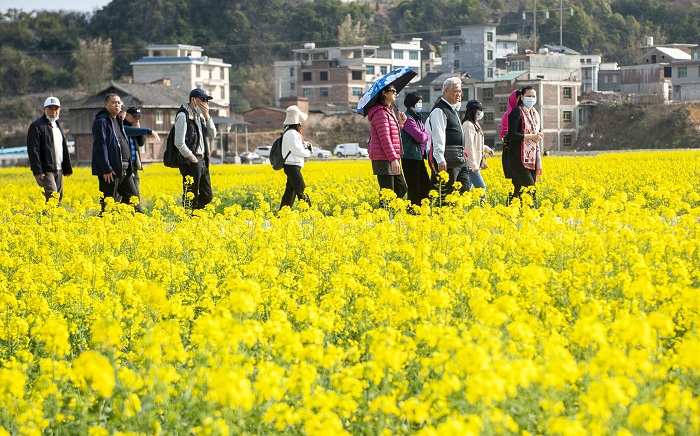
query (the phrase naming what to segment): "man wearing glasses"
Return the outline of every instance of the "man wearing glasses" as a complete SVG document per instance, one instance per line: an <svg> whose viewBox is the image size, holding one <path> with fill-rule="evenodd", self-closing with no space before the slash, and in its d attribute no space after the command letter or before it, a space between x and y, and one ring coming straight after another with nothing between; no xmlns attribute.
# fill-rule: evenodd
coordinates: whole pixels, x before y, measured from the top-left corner
<svg viewBox="0 0 700 436"><path fill-rule="evenodd" d="M432 143L430 164L433 171L432 180L434 189L438 190L438 183L437 172L447 171L449 180L442 190L443 195L452 192L455 180L462 183L460 193L466 191L469 186L469 171L464 154L465 140L459 114L462 99L461 78L451 77L446 80L443 85L443 94L433 108L429 117Z"/></svg>
<svg viewBox="0 0 700 436"><path fill-rule="evenodd" d="M175 118L174 144L180 153L179 169L183 179L183 205L190 209L202 209L211 202L213 195L209 170L209 163L210 141L216 137L217 131L209 112L209 101L213 98L200 88L194 88L189 95L189 102L181 106ZM192 183L188 184L188 176L192 178ZM190 191L194 196L187 197Z"/></svg>

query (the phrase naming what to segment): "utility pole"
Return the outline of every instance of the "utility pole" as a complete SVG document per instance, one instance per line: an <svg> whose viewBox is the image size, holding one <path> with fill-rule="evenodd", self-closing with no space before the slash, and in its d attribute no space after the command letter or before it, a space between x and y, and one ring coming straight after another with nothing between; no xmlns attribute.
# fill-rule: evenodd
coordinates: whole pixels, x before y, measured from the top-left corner
<svg viewBox="0 0 700 436"><path fill-rule="evenodd" d="M563 32L563 0L560 0L560 6L559 15L560 19L559 38L559 46L563 48L563 36L562 38Z"/></svg>
<svg viewBox="0 0 700 436"><path fill-rule="evenodd" d="M537 14L536 3L537 0L533 0L533 23L534 33L533 37L534 43L533 52L537 53L537 25L536 18Z"/></svg>

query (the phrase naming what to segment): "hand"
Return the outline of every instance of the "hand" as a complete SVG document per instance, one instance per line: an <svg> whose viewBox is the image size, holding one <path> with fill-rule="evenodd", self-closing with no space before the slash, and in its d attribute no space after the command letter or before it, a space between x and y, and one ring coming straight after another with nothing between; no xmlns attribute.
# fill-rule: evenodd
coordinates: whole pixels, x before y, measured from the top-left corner
<svg viewBox="0 0 700 436"><path fill-rule="evenodd" d="M536 174L536 183L539 182L540 178L540 175L538 174Z"/></svg>
<svg viewBox="0 0 700 436"><path fill-rule="evenodd" d="M490 156L494 156L494 151L490 147L486 146L486 151L489 155Z"/></svg>
<svg viewBox="0 0 700 436"><path fill-rule="evenodd" d="M108 183L113 183L114 181L114 176L117 174L114 172L110 172L112 173L105 174L103 175L103 179Z"/></svg>
<svg viewBox="0 0 700 436"><path fill-rule="evenodd" d="M197 163L198 161L198 160L194 154L192 154L192 156L191 154L189 158L188 156L188 160L193 163Z"/></svg>
<svg viewBox="0 0 700 436"><path fill-rule="evenodd" d="M399 127L403 126L403 125L407 119L406 115L402 112L399 112L398 117L398 119Z"/></svg>
<svg viewBox="0 0 700 436"><path fill-rule="evenodd" d="M158 141L160 141L161 140L157 132L156 131L152 131L152 136Z"/></svg>
<svg viewBox="0 0 700 436"><path fill-rule="evenodd" d="M480 170L478 169L473 169L471 170L474 174L478 174Z"/></svg>
<svg viewBox="0 0 700 436"><path fill-rule="evenodd" d="M395 161L391 161L391 171L392 175L398 175L402 172L401 171L399 160L393 160Z"/></svg>
<svg viewBox="0 0 700 436"><path fill-rule="evenodd" d="M208 102L204 101L202 101L198 105L202 112L203 117L204 115L205 120L209 119L209 107Z"/></svg>
<svg viewBox="0 0 700 436"><path fill-rule="evenodd" d="M38 180L43 180L45 178L45 174L42 173L42 174L35 175L35 178Z"/></svg>
<svg viewBox="0 0 700 436"><path fill-rule="evenodd" d="M438 172L442 171L446 171L447 167L446 162L443 162L438 164Z"/></svg>

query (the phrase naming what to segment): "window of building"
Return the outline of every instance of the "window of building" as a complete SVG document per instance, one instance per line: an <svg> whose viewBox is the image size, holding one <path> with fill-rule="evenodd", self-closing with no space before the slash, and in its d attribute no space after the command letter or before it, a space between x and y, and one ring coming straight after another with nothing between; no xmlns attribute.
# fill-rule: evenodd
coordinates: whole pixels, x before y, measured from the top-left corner
<svg viewBox="0 0 700 436"><path fill-rule="evenodd" d="M485 112L484 115L483 119L483 123L493 123L494 121L494 113L492 112Z"/></svg>
<svg viewBox="0 0 700 436"><path fill-rule="evenodd" d="M458 41L457 43L453 43L453 49L454 53L458 53L460 50L460 44Z"/></svg>
<svg viewBox="0 0 700 436"><path fill-rule="evenodd" d="M201 77L201 67L200 65L196 65L195 68L195 77L197 78Z"/></svg>
<svg viewBox="0 0 700 436"><path fill-rule="evenodd" d="M303 97L307 98L311 98L312 96L312 88L311 88L305 87L307 88L303 88Z"/></svg>
<svg viewBox="0 0 700 436"><path fill-rule="evenodd" d="M326 87L322 87L320 88L319 89L319 93L320 97L328 97L328 88Z"/></svg>
<svg viewBox="0 0 700 436"><path fill-rule="evenodd" d="M678 78L686 78L687 76L687 67L678 67Z"/></svg>
<svg viewBox="0 0 700 436"><path fill-rule="evenodd" d="M381 66L380 69L380 74L383 75L387 74L388 71L387 66Z"/></svg>
<svg viewBox="0 0 700 436"><path fill-rule="evenodd" d="M563 97L566 99L571 99L572 97L572 88L570 87L564 87L563 90Z"/></svg>
<svg viewBox="0 0 700 436"><path fill-rule="evenodd" d="M487 78L493 78L494 76L494 72L493 68L488 68L487 71Z"/></svg>
<svg viewBox="0 0 700 436"><path fill-rule="evenodd" d="M586 123L586 111L583 109L579 109L579 122L582 123Z"/></svg>
<svg viewBox="0 0 700 436"><path fill-rule="evenodd" d="M486 32L486 41L489 42L493 42L493 32Z"/></svg>
<svg viewBox="0 0 700 436"><path fill-rule="evenodd" d="M445 43L443 44L441 44L441 53L444 55L446 55L447 51L447 44Z"/></svg>
<svg viewBox="0 0 700 436"><path fill-rule="evenodd" d="M611 82L613 83L617 83L617 76L612 76L611 78Z"/></svg>
<svg viewBox="0 0 700 436"><path fill-rule="evenodd" d="M404 55L403 50L394 50L394 59L403 59L404 57Z"/></svg>
<svg viewBox="0 0 700 436"><path fill-rule="evenodd" d="M220 95L222 100L225 100L226 97L225 92L225 87L221 87L220 90Z"/></svg>
<svg viewBox="0 0 700 436"><path fill-rule="evenodd" d="M698 75L700 78L700 65L698 68Z"/></svg>
<svg viewBox="0 0 700 436"><path fill-rule="evenodd" d="M295 82L291 82L290 85L290 90L294 91L296 88L296 84Z"/></svg>
<svg viewBox="0 0 700 436"><path fill-rule="evenodd" d="M303 72L302 75L302 80L305 81L312 81L312 72Z"/></svg>
<svg viewBox="0 0 700 436"><path fill-rule="evenodd" d="M488 61L492 61L493 59L493 50L487 50L487 59Z"/></svg>
<svg viewBox="0 0 700 436"><path fill-rule="evenodd" d="M362 72L360 71L352 71L351 76L353 81L354 80L362 80Z"/></svg>
<svg viewBox="0 0 700 436"><path fill-rule="evenodd" d="M213 69L209 69L209 78L210 80L213 79Z"/></svg>
<svg viewBox="0 0 700 436"><path fill-rule="evenodd" d="M369 75L374 75L375 73L375 67L373 66L367 66L366 69L366 74Z"/></svg>
<svg viewBox="0 0 700 436"><path fill-rule="evenodd" d="M418 60L419 58L419 52L417 51L409 51L409 60Z"/></svg>
<svg viewBox="0 0 700 436"><path fill-rule="evenodd" d="M353 87L352 90L352 96L360 96L363 94L362 89L363 88L357 87Z"/></svg>
<svg viewBox="0 0 700 436"><path fill-rule="evenodd" d="M431 71L431 66L430 64L426 64L425 67L425 72L428 73Z"/></svg>
<svg viewBox="0 0 700 436"><path fill-rule="evenodd" d="M453 64L455 69L459 69L460 67L460 61L457 59L456 58L453 62Z"/></svg>
<svg viewBox="0 0 700 436"><path fill-rule="evenodd" d="M327 81L329 80L329 76L327 71L321 71L320 73L319 80L322 81Z"/></svg>
<svg viewBox="0 0 700 436"><path fill-rule="evenodd" d="M584 69L583 72L584 79L590 79L591 77L591 73L589 69Z"/></svg>
<svg viewBox="0 0 700 436"><path fill-rule="evenodd" d="M507 110L507 102L500 102L499 105L499 112L501 113L505 113Z"/></svg>
<svg viewBox="0 0 700 436"><path fill-rule="evenodd" d="M572 136L570 135L563 135L562 138L562 145L566 147L570 147L572 144Z"/></svg>
<svg viewBox="0 0 700 436"><path fill-rule="evenodd" d="M156 113L156 124L163 124L163 111L161 110L157 110Z"/></svg>
<svg viewBox="0 0 700 436"><path fill-rule="evenodd" d="M563 111L563 122L571 122L572 120L572 111Z"/></svg>
<svg viewBox="0 0 700 436"><path fill-rule="evenodd" d="M294 69L293 67L289 69L290 77L294 77L295 75L295 67Z"/></svg>
<svg viewBox="0 0 700 436"><path fill-rule="evenodd" d="M493 100L493 88L483 88L483 99L486 100Z"/></svg>

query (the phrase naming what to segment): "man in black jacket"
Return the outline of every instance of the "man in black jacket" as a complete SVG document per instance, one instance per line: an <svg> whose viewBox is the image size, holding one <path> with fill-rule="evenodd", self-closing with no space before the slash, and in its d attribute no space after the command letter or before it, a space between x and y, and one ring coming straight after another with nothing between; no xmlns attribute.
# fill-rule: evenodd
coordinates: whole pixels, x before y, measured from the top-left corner
<svg viewBox="0 0 700 436"><path fill-rule="evenodd" d="M108 94L105 99L105 107L97 114L92 126L93 139L92 162L92 174L98 177L99 189L104 197L101 199L102 213L105 208L105 199L110 196L116 201L133 205L138 212L142 212L132 177L131 153L127 136L123 128L122 118L118 115L122 106L121 98L116 94Z"/></svg>
<svg viewBox="0 0 700 436"><path fill-rule="evenodd" d="M61 108L59 99L55 97L48 97L44 103L44 114L30 125L27 136L27 149L32 172L37 182L43 189L47 201L57 192L60 201L63 197L63 175L70 176L72 171L66 139L58 120Z"/></svg>

